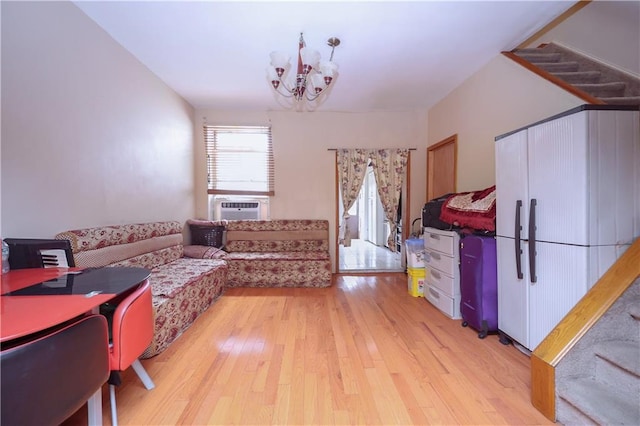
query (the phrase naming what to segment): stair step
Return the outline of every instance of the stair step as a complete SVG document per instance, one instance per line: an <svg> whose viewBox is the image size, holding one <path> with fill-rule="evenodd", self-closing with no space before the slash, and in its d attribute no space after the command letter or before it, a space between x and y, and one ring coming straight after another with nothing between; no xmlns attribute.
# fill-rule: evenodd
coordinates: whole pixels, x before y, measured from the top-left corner
<svg viewBox="0 0 640 426"><path fill-rule="evenodd" d="M629 314L635 319L639 321L640 321L640 303L636 304L634 303L629 309ZM640 99L640 97L636 97L638 98L639 101Z"/></svg>
<svg viewBox="0 0 640 426"><path fill-rule="evenodd" d="M570 84L576 84L597 83L600 81L601 73L598 71L579 71L575 72L558 72L553 74L564 81Z"/></svg>
<svg viewBox="0 0 640 426"><path fill-rule="evenodd" d="M559 53L547 53L536 51L538 52L527 52L517 51L516 55L532 63L556 63L562 61L562 55Z"/></svg>
<svg viewBox="0 0 640 426"><path fill-rule="evenodd" d="M519 55L521 53L527 54L534 53L540 53L547 52L543 49L545 48L520 48L522 49L518 49L513 52L514 53Z"/></svg>
<svg viewBox="0 0 640 426"><path fill-rule="evenodd" d="M608 104L615 105L640 105L640 96L632 96L630 97L600 97L600 99ZM640 313L638 313L633 317L640 321Z"/></svg>
<svg viewBox="0 0 640 426"><path fill-rule="evenodd" d="M636 341L617 341L603 342L595 346L593 350L596 357L595 372L595 378L610 386L614 386L619 389L626 389L631 394L640 395L640 342Z"/></svg>
<svg viewBox="0 0 640 426"><path fill-rule="evenodd" d="M601 343L594 348L595 355L600 358L618 366L640 379L640 342L616 341Z"/></svg>
<svg viewBox="0 0 640 426"><path fill-rule="evenodd" d="M536 63L535 65L547 71L552 73L559 72L574 72L578 71L579 67L578 62L574 61L569 61L567 62L562 62L540 63Z"/></svg>
<svg viewBox="0 0 640 426"><path fill-rule="evenodd" d="M583 91L588 93L595 97L623 97L627 85L623 82L612 82L610 83L582 84L574 84L574 87L578 88Z"/></svg>
<svg viewBox="0 0 640 426"><path fill-rule="evenodd" d="M516 55L536 66L552 74L567 83L608 104L617 105L640 105L640 79L623 72L613 67L609 67L587 56L553 43L549 43L542 47L518 49L511 51ZM640 313L633 317L640 320Z"/></svg>
<svg viewBox="0 0 640 426"><path fill-rule="evenodd" d="M636 425L640 424L640 407L637 394L629 394L616 388L591 379L574 379L557 388L559 397L596 423L601 424ZM563 423L563 419L558 418L559 422Z"/></svg>

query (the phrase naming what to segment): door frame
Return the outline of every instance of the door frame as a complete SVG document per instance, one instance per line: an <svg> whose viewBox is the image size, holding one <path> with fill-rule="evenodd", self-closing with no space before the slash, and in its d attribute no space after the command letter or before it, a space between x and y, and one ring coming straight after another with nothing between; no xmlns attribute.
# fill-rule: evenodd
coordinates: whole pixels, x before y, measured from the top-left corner
<svg viewBox="0 0 640 426"><path fill-rule="evenodd" d="M402 189L402 224L401 241L402 239L401 249L404 250L404 242L411 231L410 228L411 221L409 212L411 204L410 187L411 189L411 153L416 148L409 148L409 154L407 158L407 163L405 179ZM335 247L335 262L333 266L334 273L341 273L340 268L340 258L339 229L341 217L340 214L340 208L342 201L339 194L339 173L337 161L338 155L337 150L334 159L334 178L335 186L334 190L335 196L335 237L334 241ZM401 252L401 268L406 269L406 257ZM365 274L375 274L378 272L362 272Z"/></svg>

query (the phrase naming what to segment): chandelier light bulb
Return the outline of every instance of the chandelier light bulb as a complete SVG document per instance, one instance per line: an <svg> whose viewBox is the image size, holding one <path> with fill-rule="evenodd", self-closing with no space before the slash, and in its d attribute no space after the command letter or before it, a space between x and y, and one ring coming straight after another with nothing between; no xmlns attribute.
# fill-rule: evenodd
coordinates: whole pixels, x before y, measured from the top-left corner
<svg viewBox="0 0 640 426"><path fill-rule="evenodd" d="M311 75L311 82L313 86L314 90L315 93L318 94L324 90L326 83L325 85L325 80L323 76L320 74L316 73Z"/></svg>
<svg viewBox="0 0 640 426"><path fill-rule="evenodd" d="M276 70L280 69L284 70L288 66L290 61L290 57L286 53L278 51L274 51L270 53L271 64Z"/></svg>
<svg viewBox="0 0 640 426"><path fill-rule="evenodd" d="M280 84L280 78L282 74L280 73L279 69L274 68L273 66L269 66L266 70L267 72L268 78L275 90L276 89L277 90Z"/></svg>
<svg viewBox="0 0 640 426"><path fill-rule="evenodd" d="M300 50L300 55L302 60L303 68L303 73L308 74L314 68L316 68L318 63L320 59L320 54L318 51L305 47Z"/></svg>
<svg viewBox="0 0 640 426"><path fill-rule="evenodd" d="M335 63L330 61L321 61L319 67L320 72L325 76L333 77L336 72L339 66Z"/></svg>
<svg viewBox="0 0 640 426"><path fill-rule="evenodd" d="M335 74L338 68L337 64L331 61L321 61L319 67L320 72L323 76L326 85L329 85L332 81Z"/></svg>
<svg viewBox="0 0 640 426"><path fill-rule="evenodd" d="M278 74L278 77L282 77L282 75L289 64L289 55L283 52L273 51L275 52L271 52L271 66L275 69Z"/></svg>

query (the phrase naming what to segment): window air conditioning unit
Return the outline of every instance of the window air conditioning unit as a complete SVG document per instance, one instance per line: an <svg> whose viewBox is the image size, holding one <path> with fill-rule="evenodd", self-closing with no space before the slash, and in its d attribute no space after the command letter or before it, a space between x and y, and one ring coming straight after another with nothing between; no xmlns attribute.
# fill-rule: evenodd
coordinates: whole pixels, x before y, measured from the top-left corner
<svg viewBox="0 0 640 426"><path fill-rule="evenodd" d="M212 220L253 220L268 219L268 206L268 198L244 199L224 198L215 199L213 202Z"/></svg>
<svg viewBox="0 0 640 426"><path fill-rule="evenodd" d="M234 220L256 220L260 218L259 202L221 202L221 219Z"/></svg>

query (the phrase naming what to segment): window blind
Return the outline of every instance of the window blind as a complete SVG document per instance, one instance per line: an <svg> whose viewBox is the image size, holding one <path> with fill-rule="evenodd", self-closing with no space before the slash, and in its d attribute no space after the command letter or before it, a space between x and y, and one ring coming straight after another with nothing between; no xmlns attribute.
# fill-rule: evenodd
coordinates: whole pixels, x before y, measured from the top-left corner
<svg viewBox="0 0 640 426"><path fill-rule="evenodd" d="M208 189L208 194L251 195L274 195L274 167L271 128L264 126L214 126L204 125L204 131L207 161Z"/></svg>

